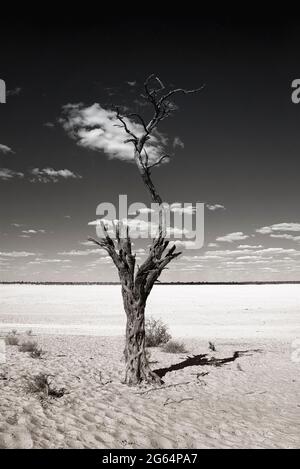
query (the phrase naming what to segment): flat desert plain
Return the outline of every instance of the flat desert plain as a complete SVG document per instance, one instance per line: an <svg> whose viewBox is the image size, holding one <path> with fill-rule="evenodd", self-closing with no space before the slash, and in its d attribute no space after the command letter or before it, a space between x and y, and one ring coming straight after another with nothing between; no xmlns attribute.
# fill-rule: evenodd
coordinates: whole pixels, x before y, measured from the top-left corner
<svg viewBox="0 0 300 469"><path fill-rule="evenodd" d="M146 315L161 319L168 325L173 338L184 343L187 352L176 354L165 353L161 348L151 348L151 366L162 376L164 383L161 387L153 386L128 387L122 384L124 368L123 356L125 320L119 286L68 286L0 285L0 439L0 448L152 448L156 449L179 448L298 448L300 441L300 285L243 285L156 286L149 300ZM37 341L44 353L38 358L33 358L29 352L22 352L22 342ZM36 392L36 376L47 376L48 392ZM15 328L18 345L4 345L5 338ZM216 350L209 349L209 341L213 343Z"/></svg>

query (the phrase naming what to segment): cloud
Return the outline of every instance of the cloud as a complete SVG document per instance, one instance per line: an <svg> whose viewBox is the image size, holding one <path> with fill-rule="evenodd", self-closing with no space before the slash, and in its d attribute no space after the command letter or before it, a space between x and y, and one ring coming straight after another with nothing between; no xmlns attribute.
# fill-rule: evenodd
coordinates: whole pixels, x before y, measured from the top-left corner
<svg viewBox="0 0 300 469"><path fill-rule="evenodd" d="M7 257L17 258L33 256L37 254L35 253L23 251L12 251L10 252L0 252L0 256Z"/></svg>
<svg viewBox="0 0 300 469"><path fill-rule="evenodd" d="M51 122L45 122L43 125L48 128L54 128L55 126L55 124Z"/></svg>
<svg viewBox="0 0 300 469"><path fill-rule="evenodd" d="M21 172L17 172L13 170L6 168L0 168L0 180L8 181L15 178L23 178L24 176L25 175Z"/></svg>
<svg viewBox="0 0 300 469"><path fill-rule="evenodd" d="M270 234L275 231L275 232L280 231L299 232L300 232L300 223L290 222L292 223L284 223L274 224L270 226L265 226L256 230L256 232L260 233L261 234Z"/></svg>
<svg viewBox="0 0 300 469"><path fill-rule="evenodd" d="M59 255L70 256L87 256L93 254L97 254L102 255L100 254L104 252L99 248L94 248L96 249L77 250L73 250L60 252L58 253Z"/></svg>
<svg viewBox="0 0 300 469"><path fill-rule="evenodd" d="M215 240L218 242L227 242L231 243L235 241L238 241L243 240L249 238L249 236L244 234L243 232L233 232L235 233L230 233L224 236L220 237L219 237Z"/></svg>
<svg viewBox="0 0 300 469"><path fill-rule="evenodd" d="M72 262L70 260L58 259L51 259L37 258L34 260L29 262L29 264L56 264Z"/></svg>
<svg viewBox="0 0 300 469"><path fill-rule="evenodd" d="M126 83L131 87L135 87L137 85L137 81L127 81Z"/></svg>
<svg viewBox="0 0 300 469"><path fill-rule="evenodd" d="M211 211L224 210L225 210L225 206L221 204L206 204L207 209Z"/></svg>
<svg viewBox="0 0 300 469"><path fill-rule="evenodd" d="M260 249L264 247L261 245L250 245L242 244L244 245L240 245L239 244L238 249Z"/></svg>
<svg viewBox="0 0 300 469"><path fill-rule="evenodd" d="M270 234L270 237L280 239L285 239L295 241L297 242L300 241L300 236L294 236L290 234L284 233L280 234Z"/></svg>
<svg viewBox="0 0 300 469"><path fill-rule="evenodd" d="M64 129L71 138L75 139L78 145L89 149L103 151L108 157L130 162L134 161L133 145L126 142L129 136L116 118L116 112L112 110L102 108L100 104L96 103L86 108L81 104L69 104L63 107L64 116L60 121ZM167 141L166 137L157 132L150 137L145 147L148 154L150 163L157 162L163 153ZM141 124L133 121L125 116L124 120L129 129L138 137L142 135L144 130ZM168 161L164 160L165 164Z"/></svg>
<svg viewBox="0 0 300 469"><path fill-rule="evenodd" d="M272 238L291 240L291 241L300 242L300 235L296 236L290 233L295 233L300 232L300 223L294 222L288 223L280 223L262 227L256 230L256 232L264 235L268 235Z"/></svg>
<svg viewBox="0 0 300 469"><path fill-rule="evenodd" d="M48 167L48 168L41 169L37 168L32 169L30 172L33 177L30 181L31 182L39 182L46 183L53 182L55 183L60 181L58 180L75 179L80 179L83 177L79 175L74 173L68 169L57 170Z"/></svg>
<svg viewBox="0 0 300 469"><path fill-rule="evenodd" d="M146 214L144 215L150 214L155 212L155 210L147 207L139 209L135 210L137 211L132 211L128 213L128 215L133 216L137 215L138 214Z"/></svg>
<svg viewBox="0 0 300 469"><path fill-rule="evenodd" d="M40 234L44 234L47 232L44 230L39 229L41 230L39 230L30 229L26 230L22 230L22 233L24 233L24 235L32 235L42 233Z"/></svg>
<svg viewBox="0 0 300 469"><path fill-rule="evenodd" d="M4 154L6 154L13 153L12 149L8 146L3 144L0 144L0 152Z"/></svg>
<svg viewBox="0 0 300 469"><path fill-rule="evenodd" d="M184 142L179 138L181 137L176 136L173 141L173 148L177 148L178 147L183 149L184 147Z"/></svg>
<svg viewBox="0 0 300 469"><path fill-rule="evenodd" d="M190 249L194 249L196 245L196 242L192 241L187 241L175 240L177 241L172 241L172 244L174 244L178 247L176 248Z"/></svg>

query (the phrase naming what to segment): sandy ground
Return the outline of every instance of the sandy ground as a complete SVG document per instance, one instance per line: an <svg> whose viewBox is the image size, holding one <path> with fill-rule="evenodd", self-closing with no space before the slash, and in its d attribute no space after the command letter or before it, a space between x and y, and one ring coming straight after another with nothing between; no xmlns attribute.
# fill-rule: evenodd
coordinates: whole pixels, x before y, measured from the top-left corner
<svg viewBox="0 0 300 469"><path fill-rule="evenodd" d="M209 353L208 357L214 356L224 359L232 356L234 351L249 350L246 354L233 361L218 367L206 365L189 366L165 373L165 384L159 390L148 387L128 387L122 384L124 364L122 360L123 338L115 337L38 335L34 337L46 352L42 359L31 358L28 353L23 353L15 346L7 346L6 363L0 365L0 448L251 448L297 448L300 444L300 363L296 360L290 340L216 340L217 353L209 352L207 340L184 339L189 354L167 354L158 349L151 349L152 368L157 369L184 362L188 356ZM57 388L65 387L67 393L61 398L46 398L32 391L30 384L35 375L41 372L53 375L52 385Z"/></svg>
<svg viewBox="0 0 300 469"><path fill-rule="evenodd" d="M171 333L175 338L180 336L188 338L200 337L207 340L222 339L260 340L278 338L291 341L300 336L300 318L299 314L300 296L300 285L224 285L174 286L161 285L154 287L147 303L146 315L162 319L170 328ZM123 310L120 286L70 286L0 285L0 331L7 331L15 328L19 330L31 329L37 333L49 334L115 336L123 336L125 328L125 315Z"/></svg>

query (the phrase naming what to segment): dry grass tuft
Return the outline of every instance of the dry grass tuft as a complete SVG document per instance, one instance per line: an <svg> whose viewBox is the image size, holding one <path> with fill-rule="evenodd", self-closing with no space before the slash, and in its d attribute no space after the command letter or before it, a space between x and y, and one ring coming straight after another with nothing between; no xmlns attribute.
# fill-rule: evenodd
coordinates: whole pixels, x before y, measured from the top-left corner
<svg viewBox="0 0 300 469"><path fill-rule="evenodd" d="M173 354L180 353L185 353L187 352L186 348L184 344L176 341L174 340L172 340L167 343L164 346L162 350L166 353L175 353Z"/></svg>

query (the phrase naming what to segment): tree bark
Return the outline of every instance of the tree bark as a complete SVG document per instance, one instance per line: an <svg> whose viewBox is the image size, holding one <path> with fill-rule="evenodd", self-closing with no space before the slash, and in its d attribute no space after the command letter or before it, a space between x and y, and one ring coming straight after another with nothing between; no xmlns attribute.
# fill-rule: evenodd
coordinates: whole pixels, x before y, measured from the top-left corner
<svg viewBox="0 0 300 469"><path fill-rule="evenodd" d="M126 333L126 341L124 353L126 366L125 377L124 382L129 385L136 385L143 381L146 382L156 382L160 384L161 380L150 368L147 357L145 345L145 302L138 300L137 302L133 297L132 292L129 293L123 289L122 292L124 308L127 316Z"/></svg>

